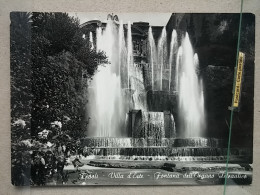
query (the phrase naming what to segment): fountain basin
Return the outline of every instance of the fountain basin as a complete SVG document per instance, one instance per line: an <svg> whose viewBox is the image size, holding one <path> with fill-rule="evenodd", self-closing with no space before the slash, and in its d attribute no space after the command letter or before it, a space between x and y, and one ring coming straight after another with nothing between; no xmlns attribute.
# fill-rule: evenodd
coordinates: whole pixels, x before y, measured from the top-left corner
<svg viewBox="0 0 260 195"><path fill-rule="evenodd" d="M86 137L81 139L81 142L84 147L86 146L92 148L130 148L137 147L135 148L142 147L166 147L173 148L184 147L189 148L187 147L194 148L202 148L206 147L215 148L221 148L225 147L224 141L222 139L210 138L164 138L158 139L149 137L147 138L132 138L128 137L128 138L106 137Z"/></svg>
<svg viewBox="0 0 260 195"><path fill-rule="evenodd" d="M159 139L153 138L132 138L102 137L87 137L81 139L81 143L84 148L84 154L90 159L122 160L159 160L182 161L217 161L225 162L227 158L227 146L223 139L209 138L163 138ZM236 147L230 149L230 162L237 162L241 163L246 162L252 162L252 149L246 148L240 148Z"/></svg>
<svg viewBox="0 0 260 195"><path fill-rule="evenodd" d="M227 158L226 153L227 155L227 148L179 148L157 147L133 148L89 148L85 147L84 152L85 155L88 156L88 159L95 159L118 160L145 160L149 161L154 160L159 160L180 161L220 161L225 162ZM251 156L248 152L246 155L245 151L248 151L248 148L232 148L230 151L230 162L234 162L238 163L249 162L251 161Z"/></svg>

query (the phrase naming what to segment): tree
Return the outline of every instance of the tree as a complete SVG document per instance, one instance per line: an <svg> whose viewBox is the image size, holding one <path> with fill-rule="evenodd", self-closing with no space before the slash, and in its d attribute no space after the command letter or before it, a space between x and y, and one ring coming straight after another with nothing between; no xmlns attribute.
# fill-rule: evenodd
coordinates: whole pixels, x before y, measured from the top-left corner
<svg viewBox="0 0 260 195"><path fill-rule="evenodd" d="M18 13L19 12L12 12L10 15L11 21L10 36L11 34L10 46L11 54L10 58L11 64L11 113L12 117L14 120L22 115L26 115L30 113L32 95L31 92L31 31L30 14L22 12Z"/></svg>
<svg viewBox="0 0 260 195"><path fill-rule="evenodd" d="M97 53L90 49L90 45L88 40L82 38L83 34L79 26L79 21L65 13L33 13L32 18L32 45L33 83L32 88L34 100L33 102L32 121L33 130L39 127L48 128L49 124L54 120L62 121L64 116L66 116L73 120L74 125L70 125L72 131L76 129L80 130L82 126L80 123L84 117L84 110L82 110L85 101L83 96L84 82L82 82L82 74L86 71L89 77L93 76L97 68L98 60L105 61L106 59L103 53ZM37 131L32 133L36 135Z"/></svg>
<svg viewBox="0 0 260 195"><path fill-rule="evenodd" d="M21 12L21 13L16 12L12 12L10 15L11 22L10 31L11 40L10 41L10 49L11 53L10 57L11 67L11 114L12 118L11 125L12 126L11 137L12 145L11 149L12 165L12 174L11 172L12 183L15 185L29 185L30 183L29 179L30 171L30 157L28 157L28 148L18 142L21 140L30 138L30 116L32 100L31 85L31 31L30 14Z"/></svg>

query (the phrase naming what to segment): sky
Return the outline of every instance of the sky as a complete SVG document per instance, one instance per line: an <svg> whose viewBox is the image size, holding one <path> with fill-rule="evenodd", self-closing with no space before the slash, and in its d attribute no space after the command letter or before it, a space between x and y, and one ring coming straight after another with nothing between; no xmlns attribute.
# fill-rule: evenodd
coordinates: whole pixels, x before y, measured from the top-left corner
<svg viewBox="0 0 260 195"><path fill-rule="evenodd" d="M123 21L123 23L127 23L129 20L131 23L136 22L149 22L150 25L155 26L166 26L166 25L169 20L172 13L159 13L153 12L155 13L113 13L115 15L118 15L119 19ZM96 19L100 20L101 22L105 22L107 19L107 15L112 13L100 12L86 12L88 13L80 12L76 12L78 13L73 12L69 12L69 15L75 17L76 15L79 19L81 24L88 21Z"/></svg>

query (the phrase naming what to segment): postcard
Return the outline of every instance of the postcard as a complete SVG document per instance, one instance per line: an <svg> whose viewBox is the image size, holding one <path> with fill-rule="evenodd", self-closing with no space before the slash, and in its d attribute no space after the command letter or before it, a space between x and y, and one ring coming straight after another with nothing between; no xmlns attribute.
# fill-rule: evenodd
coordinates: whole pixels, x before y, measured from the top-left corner
<svg viewBox="0 0 260 195"><path fill-rule="evenodd" d="M106 13L90 12L86 13L34 12L10 12L11 88L11 108L12 184L16 186L123 185L223 185L225 181L232 184L247 185L252 184L253 160L254 69L255 51L255 15L248 13L163 13Z"/></svg>

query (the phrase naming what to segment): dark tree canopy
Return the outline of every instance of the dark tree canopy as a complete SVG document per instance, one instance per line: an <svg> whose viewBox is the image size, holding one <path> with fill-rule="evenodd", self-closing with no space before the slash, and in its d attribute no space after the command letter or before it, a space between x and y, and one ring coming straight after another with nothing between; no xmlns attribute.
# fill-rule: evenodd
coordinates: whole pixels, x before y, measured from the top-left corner
<svg viewBox="0 0 260 195"><path fill-rule="evenodd" d="M97 60L105 61L106 59L103 53L97 53L90 49L89 41L82 38L83 33L80 28L78 19L71 17L66 13L32 13L32 19L32 84L33 98L32 123L32 133L37 133L37 128L48 128L51 122L56 120L63 122L63 117L65 116L71 119L70 123L74 123L69 130L74 131L79 130L82 126L82 118L84 118L84 112L83 108L86 101L84 95L84 89L86 84L82 78L83 72L87 72L90 78L95 72L97 68Z"/></svg>

